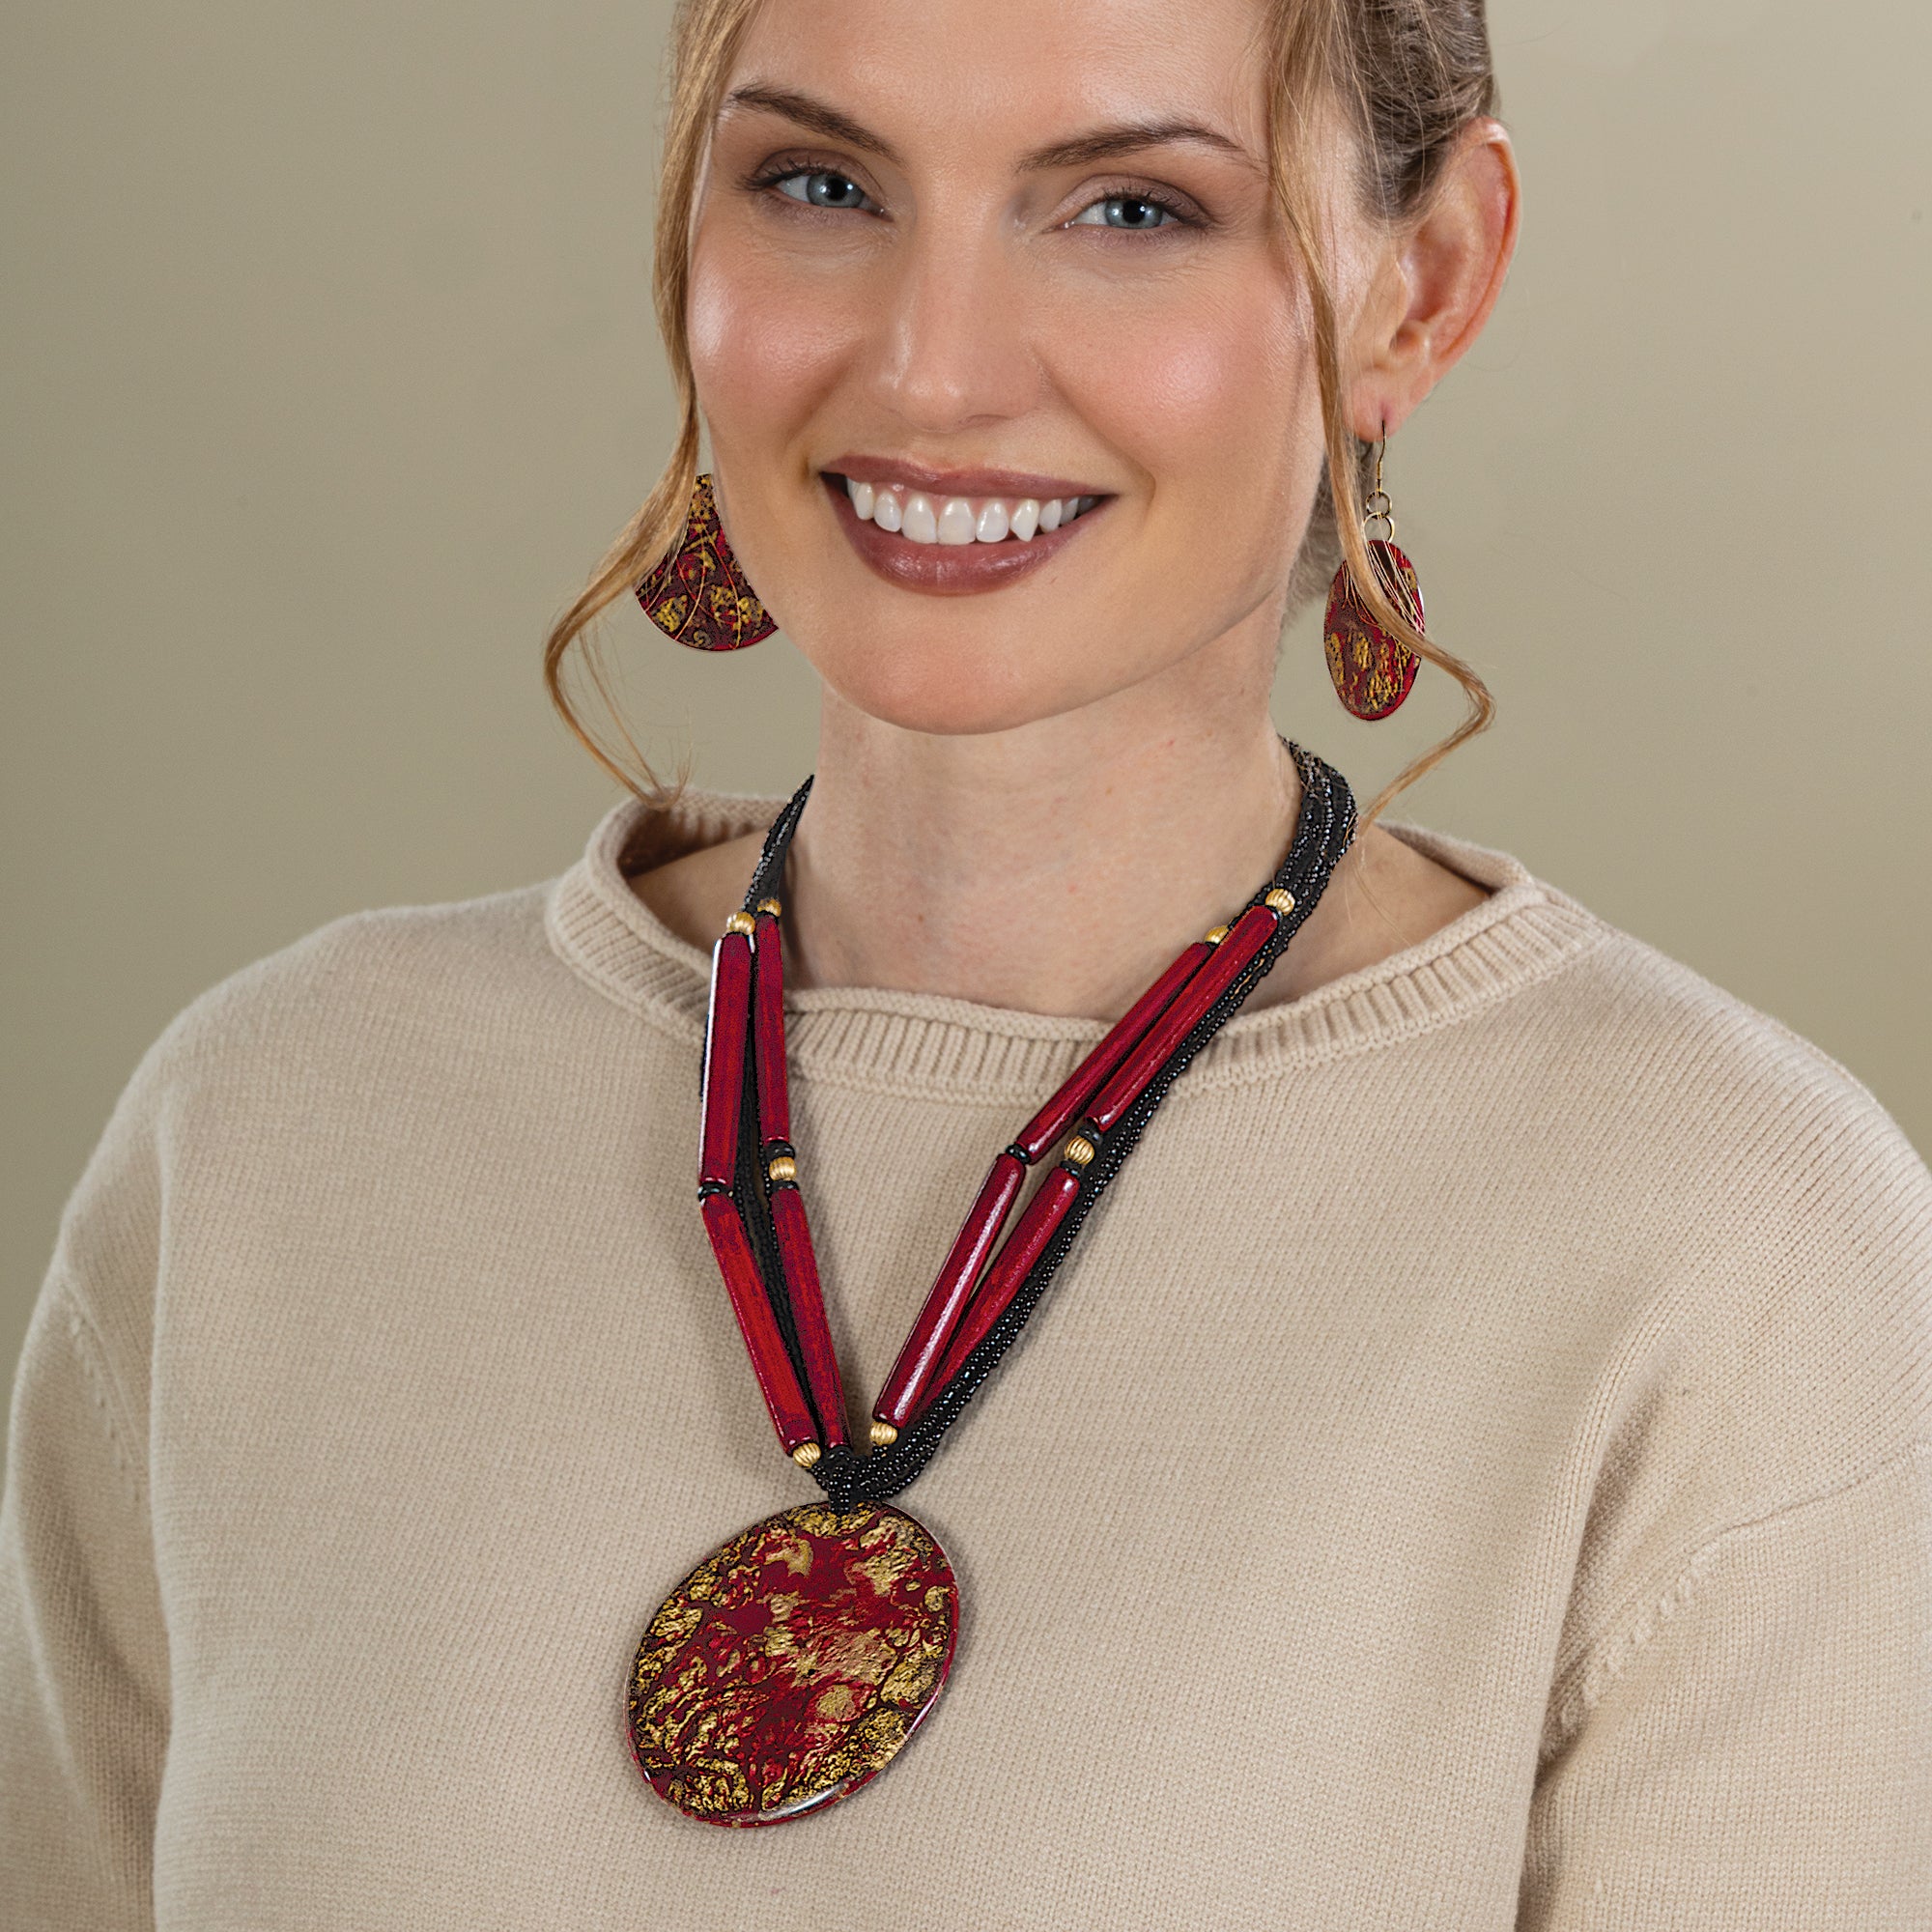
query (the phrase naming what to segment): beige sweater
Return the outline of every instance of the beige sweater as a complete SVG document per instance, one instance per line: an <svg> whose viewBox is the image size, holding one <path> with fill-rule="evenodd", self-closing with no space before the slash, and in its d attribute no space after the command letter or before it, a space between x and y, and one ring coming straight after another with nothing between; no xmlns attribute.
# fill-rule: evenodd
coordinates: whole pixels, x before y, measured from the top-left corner
<svg viewBox="0 0 1932 1932"><path fill-rule="evenodd" d="M560 879L469 902L355 915L236 975L189 1006L141 1062L70 1203L19 1371L0 1552L0 1925L95 1932L593 1928L1213 1928L1875 1932L1932 1925L1932 1178L1870 1094L1820 1051L1491 850L1411 825L1391 829L1496 893L1428 941L1288 1006L1237 1017L1183 1076L1019 1341L901 1503L932 1528L959 1573L962 1630L951 1682L903 1756L850 1800L790 1825L728 1832L680 1816L648 1790L627 1753L622 1694L643 1624L692 1564L752 1520L820 1492L777 1448L702 1232L696 1200L696 1081L707 961L635 900L625 871L768 820L779 803L696 793L670 815L620 804ZM926 996L821 988L791 1000L795 1128L854 1414L877 1388L989 1157L1104 1029Z"/></svg>

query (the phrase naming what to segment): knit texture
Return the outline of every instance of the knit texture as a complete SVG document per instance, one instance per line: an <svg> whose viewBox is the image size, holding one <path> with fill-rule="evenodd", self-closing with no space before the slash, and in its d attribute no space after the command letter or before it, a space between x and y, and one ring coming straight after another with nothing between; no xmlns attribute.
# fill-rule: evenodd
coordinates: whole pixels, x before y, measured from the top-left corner
<svg viewBox="0 0 1932 1932"><path fill-rule="evenodd" d="M952 1680L903 1755L851 1799L790 1825L726 1832L674 1813L639 1778L624 1739L625 1676L650 1613L694 1564L751 1521L819 1492L774 1442L696 1207L697 1077L708 961L640 904L627 874L769 821L781 802L694 791L669 811L619 804L559 878L478 900L355 914L233 976L186 1008L141 1061L66 1209L17 1376L0 1538L0 1925L78 1932L892 1926L895 1932L1084 1927L1880 1932L1932 1926L1932 1177L1872 1095L1821 1051L1491 849L1410 824L1388 828L1492 894L1428 940L1290 1004L1236 1016L1183 1075L1013 1348L900 1503L931 1528L958 1573L963 1613ZM854 1427L859 1427L991 1156L1106 1028L930 996L827 987L787 997L794 1132Z"/></svg>

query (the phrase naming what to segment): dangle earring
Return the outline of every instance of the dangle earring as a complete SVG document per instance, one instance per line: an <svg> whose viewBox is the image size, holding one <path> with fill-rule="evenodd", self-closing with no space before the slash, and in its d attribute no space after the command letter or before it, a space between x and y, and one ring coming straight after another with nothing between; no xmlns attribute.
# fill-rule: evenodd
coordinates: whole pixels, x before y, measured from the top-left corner
<svg viewBox="0 0 1932 1932"><path fill-rule="evenodd" d="M636 593L650 620L674 640L693 648L710 651L733 650L754 644L778 629L775 621L757 598L728 545L718 513L710 472L696 475L681 541L636 587Z"/></svg>
<svg viewBox="0 0 1932 1932"><path fill-rule="evenodd" d="M1355 717L1373 721L1388 716L1404 701L1413 684L1420 661L1417 655L1378 623L1355 582L1346 556L1333 581L1324 620L1324 648L1331 677L1343 705ZM1393 542L1395 526L1390 500L1382 487L1381 469L1385 436L1377 445L1375 488L1364 503L1363 532L1372 566L1386 596L1409 617L1418 633L1425 630L1422 599L1412 563ZM1382 536L1370 534L1378 523L1385 527Z"/></svg>

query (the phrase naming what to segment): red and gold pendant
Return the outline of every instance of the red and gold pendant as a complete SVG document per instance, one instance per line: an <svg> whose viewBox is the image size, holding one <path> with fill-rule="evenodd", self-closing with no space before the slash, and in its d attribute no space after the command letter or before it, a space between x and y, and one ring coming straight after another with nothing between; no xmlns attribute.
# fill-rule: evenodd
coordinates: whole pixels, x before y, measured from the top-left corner
<svg viewBox="0 0 1932 1932"><path fill-rule="evenodd" d="M934 1537L911 1516L882 1503L840 1509L828 1502L791 1508L747 1528L696 1567L659 1607L639 1649L628 1691L628 1729L638 1766L660 1796L692 1817L722 1826L756 1826L787 1821L829 1805L875 1776L895 1757L934 1704L948 1675L956 1638L959 1596L952 1567Z"/></svg>

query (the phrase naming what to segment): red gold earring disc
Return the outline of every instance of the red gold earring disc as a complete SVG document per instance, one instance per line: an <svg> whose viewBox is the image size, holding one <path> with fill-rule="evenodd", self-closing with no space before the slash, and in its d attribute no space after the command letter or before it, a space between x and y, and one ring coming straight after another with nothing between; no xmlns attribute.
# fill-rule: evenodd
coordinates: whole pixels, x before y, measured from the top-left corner
<svg viewBox="0 0 1932 1932"><path fill-rule="evenodd" d="M778 626L755 594L730 548L718 514L711 476L703 472L696 480L681 542L638 584L636 594L652 622L679 643L702 650L728 650L746 647L773 634Z"/></svg>
<svg viewBox="0 0 1932 1932"><path fill-rule="evenodd" d="M950 1668L957 1632L958 1591L950 1562L932 1535L910 1515L879 1503L841 1509L825 1502L792 1508L747 1528L694 1570L656 1611L637 1655L628 1696L628 1727L637 1765L660 1796L692 1817L722 1826L760 1826L795 1819L836 1802L876 1776L898 1752L936 1701Z"/></svg>
<svg viewBox="0 0 1932 1932"><path fill-rule="evenodd" d="M1324 648L1332 680L1342 703L1353 715L1366 721L1386 717L1403 702L1414 682L1420 659L1378 623L1361 595L1345 559L1333 581L1324 622ZM1406 611L1418 631L1425 631L1423 605L1415 571L1407 556L1389 540L1367 539L1367 550L1382 587L1398 608Z"/></svg>

